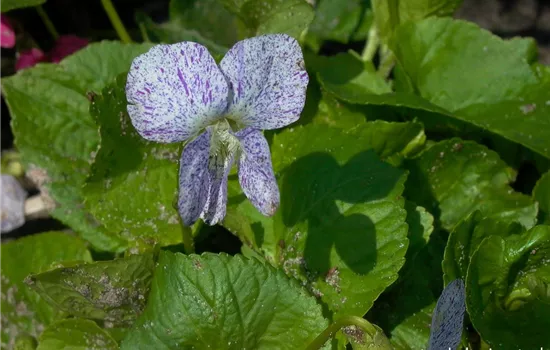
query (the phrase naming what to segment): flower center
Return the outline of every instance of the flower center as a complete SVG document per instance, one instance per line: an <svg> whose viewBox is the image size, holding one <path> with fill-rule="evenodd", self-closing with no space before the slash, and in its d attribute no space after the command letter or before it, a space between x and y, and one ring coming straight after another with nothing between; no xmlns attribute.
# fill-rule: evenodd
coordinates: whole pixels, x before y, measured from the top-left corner
<svg viewBox="0 0 550 350"><path fill-rule="evenodd" d="M208 127L211 133L209 155L209 170L216 173L216 177L220 176L221 177L232 161L240 156L242 151L243 151L242 146L239 140L234 134L229 121L225 118L220 121L209 127Z"/></svg>

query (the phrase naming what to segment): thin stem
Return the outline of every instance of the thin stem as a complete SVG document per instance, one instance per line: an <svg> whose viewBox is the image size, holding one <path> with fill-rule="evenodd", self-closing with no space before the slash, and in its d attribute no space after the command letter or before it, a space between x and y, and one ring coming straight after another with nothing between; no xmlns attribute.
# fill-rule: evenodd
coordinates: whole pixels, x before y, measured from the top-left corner
<svg viewBox="0 0 550 350"><path fill-rule="evenodd" d="M123 24L115 8L110 0L101 0L102 5L120 39L124 43L131 43L132 40L126 29Z"/></svg>
<svg viewBox="0 0 550 350"><path fill-rule="evenodd" d="M138 23L138 25L142 38L144 42L151 42L151 41L148 35L147 30L144 24L142 23Z"/></svg>
<svg viewBox="0 0 550 350"><path fill-rule="evenodd" d="M363 61L368 62L372 61L373 58L378 48L380 41L380 40L378 36L378 32L376 26L373 24L370 29L368 33L367 42L363 51L362 56Z"/></svg>
<svg viewBox="0 0 550 350"><path fill-rule="evenodd" d="M332 324L327 327L321 334L314 339L306 349L307 350L316 350L322 348L324 344L328 341L342 328L348 326L355 326L359 328L369 335L374 339L376 334L380 333L375 326L366 320L362 318L355 316L344 316L336 321Z"/></svg>
<svg viewBox="0 0 550 350"><path fill-rule="evenodd" d="M46 28L54 40L58 39L59 35L53 23L43 8L42 5L39 5L35 7Z"/></svg>
<svg viewBox="0 0 550 350"><path fill-rule="evenodd" d="M187 254L191 254L195 252L194 243L193 232L192 227L186 226L183 222L180 216L180 222L182 229L182 242L184 246L184 252Z"/></svg>
<svg viewBox="0 0 550 350"><path fill-rule="evenodd" d="M381 57L380 64L378 68L378 74L384 78L385 79L388 77L395 63L395 57L393 53L389 48L387 45L382 45L381 50Z"/></svg>

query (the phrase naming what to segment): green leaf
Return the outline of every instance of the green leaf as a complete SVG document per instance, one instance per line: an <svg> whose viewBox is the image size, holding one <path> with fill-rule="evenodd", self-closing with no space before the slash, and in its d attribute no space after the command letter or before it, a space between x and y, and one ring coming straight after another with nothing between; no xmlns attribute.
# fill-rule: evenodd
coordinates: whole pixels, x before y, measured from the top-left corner
<svg viewBox="0 0 550 350"><path fill-rule="evenodd" d="M52 215L69 226L100 250L122 251L126 243L118 237L110 234L89 217L82 207L81 189L90 170L90 164L99 143L97 127L89 112L89 103L86 92L100 90L119 74L127 71L133 58L147 50L151 45L128 45L115 42L103 42L90 45L65 59L59 64L41 64L33 68L22 70L14 76L2 80L2 90L10 111L16 146L28 171L28 175L56 202Z"/></svg>
<svg viewBox="0 0 550 350"><path fill-rule="evenodd" d="M314 71L318 72L320 83L329 91L333 92L337 89L336 95L339 96L373 94L377 95L391 92L391 89L384 79L377 74L371 62L363 62L361 58L351 50L349 53L341 53L337 55L328 57L318 56L308 62Z"/></svg>
<svg viewBox="0 0 550 350"><path fill-rule="evenodd" d="M258 27L256 34L258 35L278 33L285 33L299 40L301 35L313 19L314 13L311 7L307 2L301 0L292 5L284 8L279 8L270 15L264 18ZM255 0L258 1L266 1L264 0Z"/></svg>
<svg viewBox="0 0 550 350"><path fill-rule="evenodd" d="M405 196L419 205L423 206L437 218L441 226L450 231L458 223L476 210L480 210L484 216L500 217L512 221L517 221L526 227L532 227L535 223L537 212L537 206L528 196L515 192L509 185L515 178L515 172L506 166L496 153L472 141L464 141L457 138L438 142L414 159L406 161L406 165L410 172L406 187Z"/></svg>
<svg viewBox="0 0 550 350"><path fill-rule="evenodd" d="M550 172L547 172L539 179L533 191L533 199L538 202L540 211L540 223L550 224Z"/></svg>
<svg viewBox="0 0 550 350"><path fill-rule="evenodd" d="M114 325L130 326L145 306L155 265L152 253L150 253L141 255L134 255L124 258L65 267L32 276L27 280L28 284L57 309L78 317L102 320Z"/></svg>
<svg viewBox="0 0 550 350"><path fill-rule="evenodd" d="M35 350L37 347L37 340L33 337L29 335L24 334L22 335L18 335L15 340L15 345L14 343L13 349L18 350Z"/></svg>
<svg viewBox="0 0 550 350"><path fill-rule="evenodd" d="M373 68L367 68L363 75L366 77L370 76L373 80L366 82L370 87L360 84L354 83L358 75L360 70L347 68L347 72L357 72L355 73L342 74L343 67L339 67L340 69L341 78L331 78L330 75L319 74L318 76L321 87L325 90L339 99L348 103L360 105L389 106L394 110L399 109L411 110L415 115L422 111L423 123L427 121L435 125L434 118L438 122L442 115L452 116L452 114L444 109L433 104L421 97L409 92L390 92L389 88L386 83L380 84L384 81L378 74L375 76L369 73ZM432 117L430 120L426 117ZM369 62L364 65L369 65Z"/></svg>
<svg viewBox="0 0 550 350"><path fill-rule="evenodd" d="M445 250L443 264L444 280L446 284L458 278L465 280L471 257L483 240L492 235L504 237L514 234L518 234L523 231L523 227L517 222L511 222L505 218L484 217L480 211L475 211L455 226L449 237Z"/></svg>
<svg viewBox="0 0 550 350"><path fill-rule="evenodd" d="M452 16L457 9L461 6L463 0L399 0L399 15L400 23L405 23L411 21L417 21L428 17L437 16L439 17Z"/></svg>
<svg viewBox="0 0 550 350"><path fill-rule="evenodd" d="M238 17L231 13L217 0L171 0L169 12L170 21L179 26L181 30L190 33L196 32L207 40L227 48L231 47L235 43L239 40L240 27L242 27L241 21Z"/></svg>
<svg viewBox="0 0 550 350"><path fill-rule="evenodd" d="M240 7L240 14L247 26L258 35L273 33L285 33L299 40L303 31L308 27L314 16L314 12L311 6L304 0L249 0Z"/></svg>
<svg viewBox="0 0 550 350"><path fill-rule="evenodd" d="M55 317L55 312L39 295L27 287L23 281L30 273L39 273L45 271L59 263L78 260L85 261L92 261L90 253L82 240L74 236L59 232L48 232L19 239L1 244L1 254L2 276L1 281L2 343L12 346L17 336L30 335L37 338L43 328L52 322Z"/></svg>
<svg viewBox="0 0 550 350"><path fill-rule="evenodd" d="M318 50L320 45L315 42L326 40L337 41L343 43L347 43L351 40L365 40L365 29L360 36L359 29L360 24L368 29L373 21L373 15L368 2L361 0L320 0L316 5L314 18L308 29L308 43L313 45Z"/></svg>
<svg viewBox="0 0 550 350"><path fill-rule="evenodd" d="M392 47L406 75L410 79L421 96L433 103L451 111L457 111L476 104L495 104L514 96L523 90L524 85L537 83L536 74L529 64L533 59L536 49L535 42L531 39L519 39L503 40L472 23L448 18L430 18L420 22L406 24L398 29ZM434 79L444 73L447 79ZM492 60L489 66L486 60ZM464 74L466 67L469 74ZM502 76L502 72L508 73Z"/></svg>
<svg viewBox="0 0 550 350"><path fill-rule="evenodd" d="M68 319L57 322L51 325L42 333L37 350L57 350L61 349L74 350L102 349L103 350L118 350L118 344L107 332L102 329L93 321L81 319Z"/></svg>
<svg viewBox="0 0 550 350"><path fill-rule="evenodd" d="M1 3L1 12L3 13L11 10L28 7L37 6L42 4L46 2L46 0L3 0Z"/></svg>
<svg viewBox="0 0 550 350"><path fill-rule="evenodd" d="M420 22L404 24L397 29L391 46L404 73L415 91L426 100L450 112L441 114L459 121L496 134L550 158L550 139L547 134L550 124L547 117L550 112L550 82L540 77L530 65L535 56L536 47L534 40L528 39L503 40L471 23L445 18L430 18Z"/></svg>
<svg viewBox="0 0 550 350"><path fill-rule="evenodd" d="M386 119L392 112L420 117L423 123L432 129L439 130L442 124L441 119L445 120L447 116L453 117L451 113L410 92L391 92L390 88L380 75L375 73L371 63L364 63L364 70L362 71L357 57L354 64L349 57L339 65L325 66L319 63L332 59L317 59L308 61L313 70L320 71L317 77L323 90L340 100L357 107L375 107L379 110L370 110L366 114L383 114L380 118ZM446 122L443 126L447 129L463 131L464 124ZM382 113L380 107L385 107ZM331 60L336 61L337 56ZM321 71L326 68L326 72Z"/></svg>
<svg viewBox="0 0 550 350"><path fill-rule="evenodd" d="M407 214L406 221L409 227L408 240L409 238L409 246L407 252L407 259L414 259L415 257L429 241L431 235L434 229L433 222L434 224L434 217L422 207L418 206L414 203L406 200L405 207Z"/></svg>
<svg viewBox="0 0 550 350"><path fill-rule="evenodd" d="M272 158L281 193L281 203L277 213L273 218L262 217L241 193L237 180L230 178L228 210L224 225L245 243L263 254L270 263L284 269L286 273L299 280L337 315L352 315L363 316L381 292L397 278L397 272L402 266L407 245L404 202L400 196L406 175L404 171L395 168L380 160L391 158L403 151L422 129L418 124L377 122L363 124L348 130L313 124L288 129L274 136L272 144Z"/></svg>
<svg viewBox="0 0 550 350"><path fill-rule="evenodd" d="M500 349L537 348L550 347L550 339L547 332L550 327L550 266L548 262L550 258L550 226L537 226L520 235L514 235L506 237L492 236L483 241L473 255L467 274L467 307L472 323L481 336L491 347Z"/></svg>
<svg viewBox="0 0 550 350"><path fill-rule="evenodd" d="M325 91L321 91L321 95L322 97L319 102L313 119L308 122L319 124L326 124L332 127L336 127L344 129L350 129L365 122L366 113L360 108L364 106L357 106L345 103L340 101ZM307 125L308 121L304 118L303 123Z"/></svg>
<svg viewBox="0 0 550 350"><path fill-rule="evenodd" d="M231 12L235 14L240 14L241 10L241 9L245 3L250 0L218 0L218 2L222 4Z"/></svg>
<svg viewBox="0 0 550 350"><path fill-rule="evenodd" d="M101 144L92 167L92 172L83 191L86 207L95 218L110 231L135 245L140 242L131 242L137 240L151 245L158 244L164 246L180 243L182 239L182 228L177 210L173 204L177 195L178 183L178 162L182 148L182 144L161 144L145 140L135 130L126 111L125 76L120 76L99 95L95 98L90 111L100 128Z"/></svg>
<svg viewBox="0 0 550 350"><path fill-rule="evenodd" d="M136 20L147 39L153 42L165 43L169 44L178 43L184 41L190 41L199 43L205 46L214 57L218 56L222 56L227 52L228 48L206 37L191 26L190 28L186 27L179 21L170 20L166 22L158 24L146 15L142 13L136 13Z"/></svg>
<svg viewBox="0 0 550 350"><path fill-rule="evenodd" d="M121 349L158 348L204 348L209 347L217 349L235 348L241 349L262 348L295 349L305 348L327 325L327 321L323 318L320 305L300 287L281 272L254 259L247 259L240 256L215 255L209 253L198 256L162 251L160 255L146 309L132 330L123 342Z"/></svg>
<svg viewBox="0 0 550 350"><path fill-rule="evenodd" d="M379 35L383 41L388 41L392 36L393 32L399 25L404 23L418 21L425 18L433 16L451 16L461 4L463 0L371 0L375 19Z"/></svg>

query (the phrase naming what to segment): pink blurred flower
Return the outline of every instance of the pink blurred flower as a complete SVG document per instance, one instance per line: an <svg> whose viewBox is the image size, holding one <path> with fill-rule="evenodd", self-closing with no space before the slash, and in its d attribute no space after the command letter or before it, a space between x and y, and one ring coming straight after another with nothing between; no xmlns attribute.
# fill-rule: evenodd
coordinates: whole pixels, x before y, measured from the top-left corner
<svg viewBox="0 0 550 350"><path fill-rule="evenodd" d="M15 45L15 34L13 29L8 18L6 16L2 15L1 14L0 23L0 47L5 48L13 48Z"/></svg>
<svg viewBox="0 0 550 350"><path fill-rule="evenodd" d="M58 39L55 45L48 54L44 54L41 50L34 48L30 50L23 51L18 54L16 65L16 70L18 71L35 65L41 62L50 62L57 63L67 56L72 54L88 45L88 40L72 35L61 35Z"/></svg>
<svg viewBox="0 0 550 350"><path fill-rule="evenodd" d="M22 51L17 53L17 58L15 66L16 71L31 67L41 62L47 61L47 57L45 55L41 50L36 48L31 48L33 49Z"/></svg>
<svg viewBox="0 0 550 350"><path fill-rule="evenodd" d="M64 57L68 56L77 51L83 48L89 44L88 40L78 37L74 35L64 35L59 37L54 47L49 54L51 62L57 63L61 61Z"/></svg>

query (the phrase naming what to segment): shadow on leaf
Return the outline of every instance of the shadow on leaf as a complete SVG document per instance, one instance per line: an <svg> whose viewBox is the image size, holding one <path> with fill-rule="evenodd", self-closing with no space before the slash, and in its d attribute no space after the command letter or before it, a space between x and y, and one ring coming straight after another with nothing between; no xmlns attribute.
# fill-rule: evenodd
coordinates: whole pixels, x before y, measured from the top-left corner
<svg viewBox="0 0 550 350"><path fill-rule="evenodd" d="M303 258L308 269L307 274L326 274L339 259L356 274L367 274L372 270L377 260L376 242L377 236L375 225L368 216L354 212L354 204L383 200L392 191L402 175L402 171L382 162L374 151L365 151L356 155L342 166L328 153L313 153L299 159L290 165L284 173L281 197L281 206L283 222L286 227L292 227L307 220L308 226ZM338 255L334 257L333 247ZM369 169L373 164L374 169Z"/></svg>

